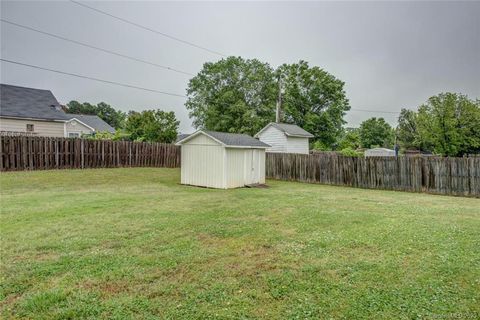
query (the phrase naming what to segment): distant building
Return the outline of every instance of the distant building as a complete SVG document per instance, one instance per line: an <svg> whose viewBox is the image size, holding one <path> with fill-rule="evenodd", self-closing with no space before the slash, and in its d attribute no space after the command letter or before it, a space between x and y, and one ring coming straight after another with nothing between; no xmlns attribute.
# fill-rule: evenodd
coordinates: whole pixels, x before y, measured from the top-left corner
<svg viewBox="0 0 480 320"><path fill-rule="evenodd" d="M267 152L288 153L309 154L309 138L313 138L313 135L296 125L281 123L275 123L271 122L255 135L259 140L271 146L270 148L267 148Z"/></svg>
<svg viewBox="0 0 480 320"><path fill-rule="evenodd" d="M374 148L370 149L366 149L364 153L365 157L395 157L395 150L391 149L383 148Z"/></svg>
<svg viewBox="0 0 480 320"><path fill-rule="evenodd" d="M22 87L4 84L0 84L0 134L5 135L20 135L39 136L62 137L78 137L85 134L93 134L97 132L109 132L114 133L116 130L96 115L88 115L66 114L50 90L46 90Z"/></svg>

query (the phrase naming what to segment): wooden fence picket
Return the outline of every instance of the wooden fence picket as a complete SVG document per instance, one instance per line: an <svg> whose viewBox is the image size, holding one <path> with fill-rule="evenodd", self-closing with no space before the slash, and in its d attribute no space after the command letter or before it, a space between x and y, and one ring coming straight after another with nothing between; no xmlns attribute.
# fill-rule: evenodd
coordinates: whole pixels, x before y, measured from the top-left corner
<svg viewBox="0 0 480 320"><path fill-rule="evenodd" d="M180 167L180 148L172 144L137 142L81 139L19 136L0 136L0 171L35 170L81 168L144 167Z"/></svg>
<svg viewBox="0 0 480 320"><path fill-rule="evenodd" d="M347 157L335 154L318 154L306 155L296 154L266 153L266 177L274 179L355 187L432 193L439 194L469 196L480 197L480 157L456 158L434 157L372 157L368 158L356 157Z"/></svg>
<svg viewBox="0 0 480 320"><path fill-rule="evenodd" d="M461 158L429 157L373 157L369 158L357 157L346 157L332 153L307 155L293 154L267 153L265 164L267 178L283 180L367 188L395 190L466 196L480 197L480 156L472 156ZM180 167L181 161L180 148L172 144L120 141L20 136L0 136L0 171L36 170L78 168L149 167Z"/></svg>

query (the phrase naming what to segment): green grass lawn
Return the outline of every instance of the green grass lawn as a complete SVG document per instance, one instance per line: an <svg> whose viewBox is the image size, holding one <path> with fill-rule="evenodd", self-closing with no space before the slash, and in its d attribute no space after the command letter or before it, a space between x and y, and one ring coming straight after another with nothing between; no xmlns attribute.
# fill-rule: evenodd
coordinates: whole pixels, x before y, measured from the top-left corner
<svg viewBox="0 0 480 320"><path fill-rule="evenodd" d="M179 169L137 168L1 173L1 267L0 318L66 319L70 318L165 319L450 319L477 319L480 315L480 199L348 188L268 180L269 189L214 190L179 185Z"/></svg>

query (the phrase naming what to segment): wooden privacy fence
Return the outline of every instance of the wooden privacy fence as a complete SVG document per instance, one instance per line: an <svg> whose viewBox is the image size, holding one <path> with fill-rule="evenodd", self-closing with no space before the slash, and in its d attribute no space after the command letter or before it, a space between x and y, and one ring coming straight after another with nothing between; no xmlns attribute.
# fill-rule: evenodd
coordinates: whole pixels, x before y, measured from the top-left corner
<svg viewBox="0 0 480 320"><path fill-rule="evenodd" d="M347 157L335 154L316 154L310 155L266 153L266 177L275 179L365 188L423 192L442 194L480 197L480 157L451 158L437 157L372 157L368 158L358 157ZM119 141L21 136L0 136L0 171L61 169L76 168L148 167L180 167L180 148L171 144Z"/></svg>
<svg viewBox="0 0 480 320"><path fill-rule="evenodd" d="M0 171L29 170L63 169L74 168L101 168L124 167L180 167L180 148L171 144L138 142L63 138L37 137L20 137L0 136Z"/></svg>
<svg viewBox="0 0 480 320"><path fill-rule="evenodd" d="M453 158L437 157L371 157L367 158L359 157L348 157L332 154L305 155L295 154L286 154L266 153L266 177L276 179L344 186L378 189L383 189L442 194L480 197L480 157Z"/></svg>

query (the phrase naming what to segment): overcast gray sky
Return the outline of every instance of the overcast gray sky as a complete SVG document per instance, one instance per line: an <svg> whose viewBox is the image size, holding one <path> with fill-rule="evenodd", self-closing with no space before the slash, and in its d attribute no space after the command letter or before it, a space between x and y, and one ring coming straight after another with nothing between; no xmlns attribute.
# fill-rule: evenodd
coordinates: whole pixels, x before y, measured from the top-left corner
<svg viewBox="0 0 480 320"><path fill-rule="evenodd" d="M346 83L345 88L352 108L385 111L398 111L403 107L414 109L432 95L447 91L460 92L480 99L480 2L212 2L180 2L95 1L83 3L171 35L226 54L259 59L275 67L283 63L292 63L302 59L326 70ZM1 1L1 18L142 59L194 73L200 70L204 62L217 60L221 57L126 24L69 2L28 1ZM188 76L127 60L1 23L1 54L2 58L173 93L185 94ZM61 103L77 100L95 103L104 101L124 111L158 108L174 111L181 122L180 130L187 133L193 130L182 98L114 86L9 64L1 62L1 82L23 86L50 89ZM350 126L356 126L362 121L373 116L381 116L394 125L397 114L350 111L346 118Z"/></svg>

